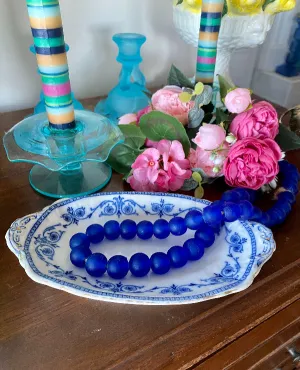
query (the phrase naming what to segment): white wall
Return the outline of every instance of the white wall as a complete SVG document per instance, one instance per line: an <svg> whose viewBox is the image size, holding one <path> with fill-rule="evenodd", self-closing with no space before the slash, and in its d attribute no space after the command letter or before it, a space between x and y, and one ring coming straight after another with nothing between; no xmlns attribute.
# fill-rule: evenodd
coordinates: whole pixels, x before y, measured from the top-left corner
<svg viewBox="0 0 300 370"><path fill-rule="evenodd" d="M172 0L60 0L66 41L72 47L68 54L72 88L78 98L92 97L106 94L117 82L120 66L115 60L117 53L117 47L111 40L112 35L119 32L137 32L145 34L149 39L143 47L142 53L144 60L142 67L150 86L158 86L165 83L168 71L172 63L176 65L187 74L191 76L195 73L196 49L185 44L177 34L174 28L172 18ZM0 0L0 112L25 108L34 106L38 100L41 86L40 79L36 72L36 58L27 50L32 41L25 0ZM234 82L240 86L250 87L253 72L257 59L258 49L239 50L232 59L231 71Z"/></svg>
<svg viewBox="0 0 300 370"><path fill-rule="evenodd" d="M72 47L68 55L72 88L78 98L104 95L116 84L120 68L119 64L115 60L117 48L111 40L112 34L120 32L138 32L147 35L149 41L144 45L142 54L144 58L142 68L150 85L159 85L165 83L168 71L172 62L187 73L193 74L196 60L196 50L183 42L174 30L172 20L172 0L60 0L64 26L65 40ZM19 109L32 106L37 102L41 85L40 80L36 72L36 62L34 56L27 50L32 41L25 0L0 0L0 111Z"/></svg>

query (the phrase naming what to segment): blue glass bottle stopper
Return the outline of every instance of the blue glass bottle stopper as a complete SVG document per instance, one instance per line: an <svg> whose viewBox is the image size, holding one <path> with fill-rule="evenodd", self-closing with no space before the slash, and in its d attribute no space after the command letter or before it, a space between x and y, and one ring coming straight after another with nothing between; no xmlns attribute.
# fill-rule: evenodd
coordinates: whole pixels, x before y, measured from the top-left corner
<svg viewBox="0 0 300 370"><path fill-rule="evenodd" d="M285 64L281 65L276 68L276 72L286 77L291 77L298 76L300 73L300 14L298 14L296 19L297 25L297 26L290 44L289 50L288 54L286 58Z"/></svg>
<svg viewBox="0 0 300 370"><path fill-rule="evenodd" d="M113 40L119 48L119 53L117 59L118 62L122 64L122 68L119 79L118 85L110 91L107 99L99 102L95 108L95 112L106 116L116 123L121 116L128 113L134 113L146 107L150 104L150 100L146 93L146 80L143 74L140 70L139 66L142 61L142 58L140 53L142 45L146 42L146 37L142 35L133 33L121 33L113 36Z"/></svg>

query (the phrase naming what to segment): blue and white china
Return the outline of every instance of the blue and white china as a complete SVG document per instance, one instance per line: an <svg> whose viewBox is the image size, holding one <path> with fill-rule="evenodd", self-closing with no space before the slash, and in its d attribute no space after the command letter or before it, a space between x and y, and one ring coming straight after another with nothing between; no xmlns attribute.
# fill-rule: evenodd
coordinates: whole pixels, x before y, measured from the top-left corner
<svg viewBox="0 0 300 370"><path fill-rule="evenodd" d="M241 291L249 287L264 265L271 257L275 250L275 244L271 230L262 225L254 222L237 221L225 224L212 247L206 249L204 257L200 261L191 262L179 269L172 269L168 274L161 276L151 273L145 277L138 278L128 274L122 281L114 280L106 274L99 278L93 278L83 269L75 267L70 261L69 255L70 251L69 242L72 235L86 230L89 225L96 223L103 224L111 219L120 222L125 219L131 219L137 222L148 220L153 222L159 218L169 220L176 216L185 216L188 211L195 209L201 210L211 202L182 195L174 194L124 192L122 193L101 193L90 196L58 201L40 212L16 220L11 226L6 235L6 240L9 248L18 258L27 275L36 282L86 298L121 303L161 305L190 304L216 298ZM167 239L161 241L154 238L141 242L138 238L128 241L120 239L113 242L105 241L98 246L94 245L91 249L93 253L100 252L109 258L114 255L121 254L129 258L135 253L142 252L149 256L156 252L166 252L172 245L182 245L188 239L194 236L195 231L189 230L186 234L179 236L172 235Z"/></svg>

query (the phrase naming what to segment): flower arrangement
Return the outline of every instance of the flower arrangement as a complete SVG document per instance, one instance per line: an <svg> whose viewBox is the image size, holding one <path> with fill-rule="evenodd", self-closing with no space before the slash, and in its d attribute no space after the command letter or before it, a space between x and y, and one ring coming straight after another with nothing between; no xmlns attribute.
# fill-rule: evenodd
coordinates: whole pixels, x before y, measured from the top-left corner
<svg viewBox="0 0 300 370"><path fill-rule="evenodd" d="M133 190L161 192L195 190L195 196L199 198L203 197L204 191L202 185L223 177L229 186L256 190L276 187L276 182L279 171L279 162L284 156L284 151L300 147L300 139L280 122L276 110L269 102L255 102L249 89L238 88L228 83L223 77L219 76L221 95L224 106L216 109L212 105L213 92L212 88L201 83L194 84L173 65L169 75L168 85L153 94L150 106L139 112L120 117L119 126L125 137L125 142L114 149L109 157L108 162L114 170L124 175L124 180L128 182Z"/></svg>

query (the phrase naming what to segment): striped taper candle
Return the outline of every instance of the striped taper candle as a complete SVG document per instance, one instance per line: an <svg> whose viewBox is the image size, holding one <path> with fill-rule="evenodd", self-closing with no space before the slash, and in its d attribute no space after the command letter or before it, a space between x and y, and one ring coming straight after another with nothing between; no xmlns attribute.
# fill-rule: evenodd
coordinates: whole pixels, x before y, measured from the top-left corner
<svg viewBox="0 0 300 370"><path fill-rule="evenodd" d="M202 5L202 11L200 24L197 62L196 81L208 84L212 84L214 80L215 64L216 66L217 46L222 15L224 4L224 0L203 0Z"/></svg>
<svg viewBox="0 0 300 370"><path fill-rule="evenodd" d="M39 71L42 79L42 85L45 98L46 109L50 126L60 130L75 128L75 120L74 109L71 94L71 89L66 51L60 9L59 4L59 0L27 0L27 5L34 43Z"/></svg>

